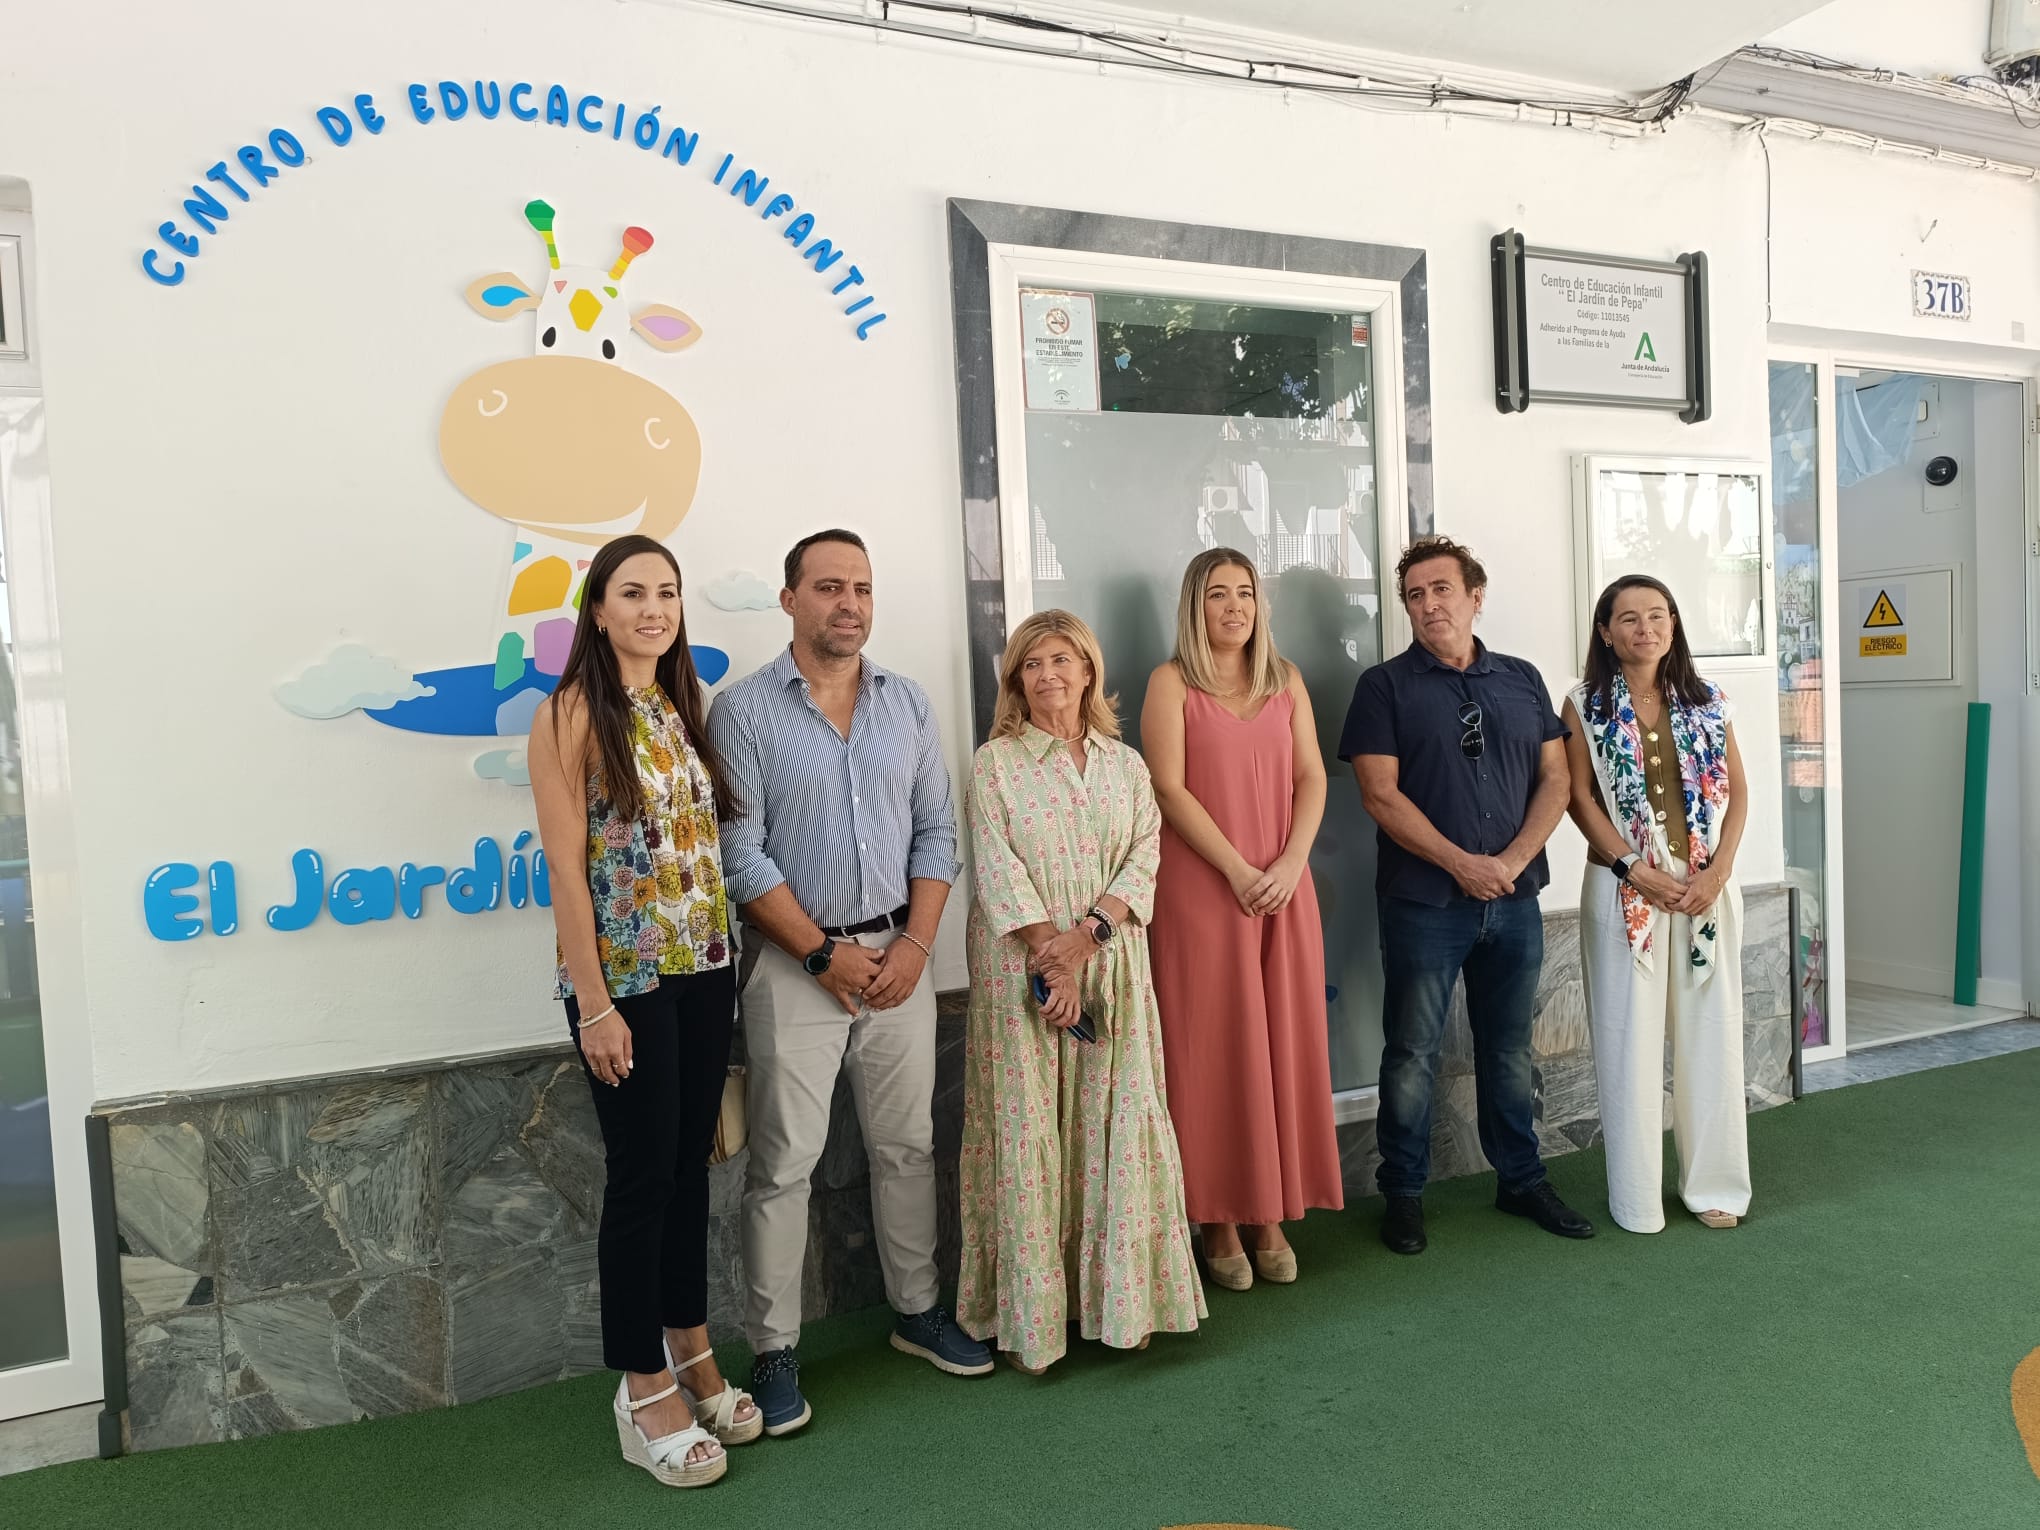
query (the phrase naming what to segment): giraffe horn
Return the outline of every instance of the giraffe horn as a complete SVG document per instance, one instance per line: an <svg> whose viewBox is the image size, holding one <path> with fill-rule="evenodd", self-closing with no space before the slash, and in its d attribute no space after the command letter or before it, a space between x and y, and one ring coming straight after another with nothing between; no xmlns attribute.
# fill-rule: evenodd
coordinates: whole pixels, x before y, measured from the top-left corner
<svg viewBox="0 0 2040 1530"><path fill-rule="evenodd" d="M524 212L529 225L542 236L547 249L550 269L558 271L561 265L553 230L555 213L551 205L541 199L535 199L526 205Z"/></svg>
<svg viewBox="0 0 2040 1530"><path fill-rule="evenodd" d="M653 237L647 230L637 226L631 226L624 231L621 251L609 274L612 281L620 279L634 259L653 246Z"/></svg>

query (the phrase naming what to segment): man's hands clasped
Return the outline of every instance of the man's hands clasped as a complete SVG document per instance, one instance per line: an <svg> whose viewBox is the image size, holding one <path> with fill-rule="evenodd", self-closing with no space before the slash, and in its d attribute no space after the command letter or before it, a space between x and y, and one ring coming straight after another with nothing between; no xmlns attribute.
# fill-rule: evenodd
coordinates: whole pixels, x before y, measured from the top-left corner
<svg viewBox="0 0 2040 1530"><path fill-rule="evenodd" d="M904 1003L915 990L925 970L927 955L914 941L901 934L881 952L846 939L835 942L828 969L815 979L853 1017L862 1009L887 1010Z"/></svg>

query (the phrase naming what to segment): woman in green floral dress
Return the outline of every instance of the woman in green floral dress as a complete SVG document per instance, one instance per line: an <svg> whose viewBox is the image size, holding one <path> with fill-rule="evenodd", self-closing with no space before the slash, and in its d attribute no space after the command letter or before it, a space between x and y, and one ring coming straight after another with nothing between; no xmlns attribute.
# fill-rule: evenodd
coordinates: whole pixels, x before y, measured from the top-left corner
<svg viewBox="0 0 2040 1530"><path fill-rule="evenodd" d="M1097 641L1085 623L1068 612L1045 611L1023 621L1006 649L992 739L977 752L967 806L975 869L968 937L971 982L961 1174L962 1258L957 1319L974 1336L997 1344L1017 1368L1036 1374L1064 1354L1071 1320L1084 1337L1120 1349L1144 1348L1151 1333L1193 1331L1205 1310L1185 1213L1178 1150L1165 1099L1161 1033L1150 975L1147 933L1162 826L1146 767L1137 752L1120 741ZM1039 1005L1030 990L1036 972L1046 980L1050 998ZM1077 1035L1087 1018L1096 1040Z"/></svg>

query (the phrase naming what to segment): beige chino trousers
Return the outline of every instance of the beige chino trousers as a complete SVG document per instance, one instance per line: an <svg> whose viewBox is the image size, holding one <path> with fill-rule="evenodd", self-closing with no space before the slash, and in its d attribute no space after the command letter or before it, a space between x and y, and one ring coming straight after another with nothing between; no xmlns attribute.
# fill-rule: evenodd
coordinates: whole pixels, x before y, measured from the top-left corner
<svg viewBox="0 0 2040 1530"><path fill-rule="evenodd" d="M925 971L913 994L896 1009L849 1014L794 958L754 930L745 935L762 949L749 968L741 998L748 1073L749 1165L743 1203L742 1246L747 1278L746 1333L755 1355L799 1343L803 1273L809 1237L810 1178L827 1142L834 1083L846 1068L868 1155L875 1229L888 1301L902 1315L924 1312L938 1302L936 1181L933 1154L932 1101L936 1070L936 1008L932 975ZM857 944L881 951L900 935L890 931L853 937Z"/></svg>

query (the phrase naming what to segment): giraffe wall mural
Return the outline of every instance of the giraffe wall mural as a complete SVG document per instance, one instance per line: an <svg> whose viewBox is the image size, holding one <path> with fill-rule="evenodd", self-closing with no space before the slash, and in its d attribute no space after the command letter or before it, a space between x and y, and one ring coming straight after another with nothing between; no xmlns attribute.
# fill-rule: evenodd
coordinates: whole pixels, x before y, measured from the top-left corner
<svg viewBox="0 0 2040 1530"><path fill-rule="evenodd" d="M562 263L550 204L534 199L523 213L543 242L548 270L537 284L506 271L480 277L466 287L466 301L481 317L503 323L533 314L533 352L484 367L456 383L444 407L438 432L439 456L448 475L468 500L509 525L510 561L486 661L413 673L352 646L278 691L282 704L301 715L332 718L357 709L390 728L445 735L510 738L525 735L539 703L556 685L570 646L586 568L595 548L619 535L637 531L665 541L691 508L701 465L700 434L684 406L660 385L623 364L634 341L667 352L685 350L702 337L695 319L659 302L632 307L625 289L630 266L655 243L642 227L625 228L618 255L608 268ZM713 684L729 669L721 649L694 645L693 658L704 683ZM476 769L482 776L511 779L498 756L485 756Z"/></svg>

